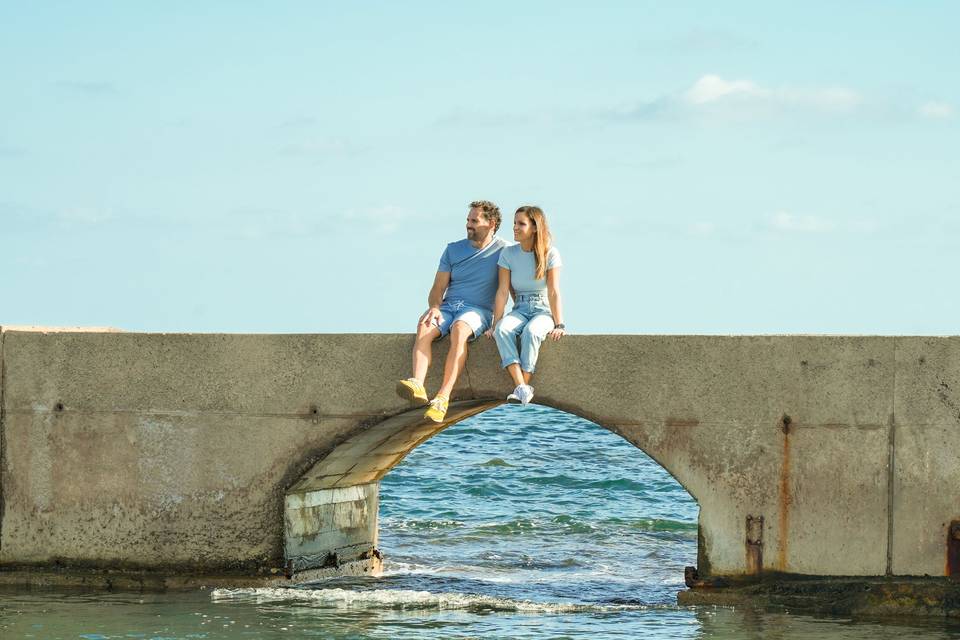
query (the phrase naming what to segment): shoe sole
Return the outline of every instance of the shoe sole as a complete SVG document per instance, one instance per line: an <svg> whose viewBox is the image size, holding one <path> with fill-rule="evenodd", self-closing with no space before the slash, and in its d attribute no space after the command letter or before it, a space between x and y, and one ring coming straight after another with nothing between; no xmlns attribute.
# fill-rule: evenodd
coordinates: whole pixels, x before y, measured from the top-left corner
<svg viewBox="0 0 960 640"><path fill-rule="evenodd" d="M425 414L423 419L425 419L432 422L436 424L441 424L445 421L446 415L439 419L437 419L429 415Z"/></svg>
<svg viewBox="0 0 960 640"><path fill-rule="evenodd" d="M410 403L413 404L425 405L429 403L429 399L417 397L411 388L399 381L396 384L395 390L398 396Z"/></svg>
<svg viewBox="0 0 960 640"><path fill-rule="evenodd" d="M522 404L521 400L517 398L508 398L507 401L508 404Z"/></svg>

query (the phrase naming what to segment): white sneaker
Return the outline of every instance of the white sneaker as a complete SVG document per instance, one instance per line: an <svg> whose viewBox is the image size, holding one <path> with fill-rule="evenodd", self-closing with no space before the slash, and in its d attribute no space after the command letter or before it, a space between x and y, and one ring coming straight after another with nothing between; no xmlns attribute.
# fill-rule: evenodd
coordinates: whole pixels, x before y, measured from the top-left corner
<svg viewBox="0 0 960 640"><path fill-rule="evenodd" d="M524 406L530 403L534 396L534 389L532 386L524 384L517 387L514 393L517 395L520 401Z"/></svg>
<svg viewBox="0 0 960 640"><path fill-rule="evenodd" d="M524 385L520 385L515 388L515 390L509 394L506 398L506 402L513 404L519 404L522 402L519 394L521 389Z"/></svg>

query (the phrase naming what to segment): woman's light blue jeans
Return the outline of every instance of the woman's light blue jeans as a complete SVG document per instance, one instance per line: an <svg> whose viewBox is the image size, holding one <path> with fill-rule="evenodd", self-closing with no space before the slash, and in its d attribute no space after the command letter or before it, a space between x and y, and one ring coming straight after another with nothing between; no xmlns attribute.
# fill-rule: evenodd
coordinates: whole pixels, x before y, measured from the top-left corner
<svg viewBox="0 0 960 640"><path fill-rule="evenodd" d="M512 364L519 364L522 370L529 373L534 373L541 343L555 326L546 294L525 295L520 294L512 311L501 319L495 328L494 335L501 358L501 365L505 368ZM518 351L517 339L518 335L520 346Z"/></svg>

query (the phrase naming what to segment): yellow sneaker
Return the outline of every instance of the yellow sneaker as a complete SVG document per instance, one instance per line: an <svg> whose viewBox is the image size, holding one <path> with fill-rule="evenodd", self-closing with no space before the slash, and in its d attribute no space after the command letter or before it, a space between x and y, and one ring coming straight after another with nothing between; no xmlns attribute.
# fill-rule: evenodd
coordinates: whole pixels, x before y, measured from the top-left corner
<svg viewBox="0 0 960 640"><path fill-rule="evenodd" d="M423 416L437 423L443 422L448 408L449 399L446 397L438 394L430 403L429 407Z"/></svg>
<svg viewBox="0 0 960 640"><path fill-rule="evenodd" d="M398 381L396 385L396 392L402 398L412 403L428 403L429 399L426 392L424 385L414 378L407 379Z"/></svg>

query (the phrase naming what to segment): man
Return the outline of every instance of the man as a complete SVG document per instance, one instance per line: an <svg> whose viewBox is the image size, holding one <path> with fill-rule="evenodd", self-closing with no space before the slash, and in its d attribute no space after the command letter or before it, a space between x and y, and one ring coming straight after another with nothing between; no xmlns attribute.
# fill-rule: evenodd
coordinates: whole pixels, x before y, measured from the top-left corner
<svg viewBox="0 0 960 640"><path fill-rule="evenodd" d="M468 342L482 335L489 327L492 320L492 307L498 283L498 261L500 252L508 243L495 236L501 221L500 209L490 201L477 201L470 204L466 227L467 239L448 244L442 256L428 299L429 309L420 317L413 352L413 376L397 383L397 394L412 402L428 402L428 396L424 387L424 382L431 360L433 341L450 334L451 344L445 365L442 385L426 411L425 417L438 423L443 421L447 411L450 395L466 360Z"/></svg>

